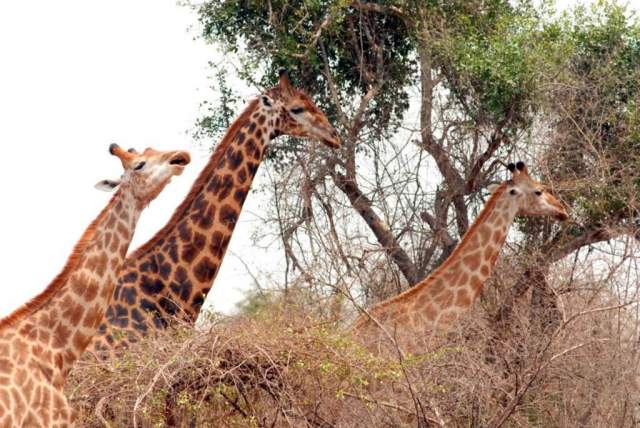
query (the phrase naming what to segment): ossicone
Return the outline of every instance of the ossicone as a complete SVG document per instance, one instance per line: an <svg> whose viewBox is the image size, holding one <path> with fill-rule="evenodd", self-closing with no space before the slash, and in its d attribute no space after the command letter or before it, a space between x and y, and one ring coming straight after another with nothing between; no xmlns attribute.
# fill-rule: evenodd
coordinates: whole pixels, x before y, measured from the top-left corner
<svg viewBox="0 0 640 428"><path fill-rule="evenodd" d="M520 160L515 163L512 162L507 165L507 169L511 172L514 173L516 170L522 172L527 172L527 168L525 163Z"/></svg>
<svg viewBox="0 0 640 428"><path fill-rule="evenodd" d="M507 166L508 170L512 173L514 179L524 178L529 176L528 170L526 164L522 161L518 161L515 163L509 163Z"/></svg>
<svg viewBox="0 0 640 428"><path fill-rule="evenodd" d="M133 158L135 158L136 152L127 151L123 150L118 144L112 143L109 147L109 153L114 156L120 159L122 163L125 170Z"/></svg>

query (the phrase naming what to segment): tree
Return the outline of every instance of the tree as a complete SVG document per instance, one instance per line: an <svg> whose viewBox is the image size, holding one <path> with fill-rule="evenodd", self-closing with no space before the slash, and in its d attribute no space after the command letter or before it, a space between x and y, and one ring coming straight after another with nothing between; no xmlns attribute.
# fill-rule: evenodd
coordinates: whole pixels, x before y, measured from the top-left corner
<svg viewBox="0 0 640 428"><path fill-rule="evenodd" d="M508 1L476 2L324 2L283 0L268 2L208 2L198 8L204 37L240 57L242 65L241 75L247 82L269 87L275 68L286 65L340 127L345 149L334 157L321 153L304 160L294 144L281 145L271 155L277 163L297 166L308 194L285 207L283 233L289 240L304 223L314 201L324 210L325 220L331 230L328 207L336 205L324 184L329 178L365 224L409 285L418 281L445 258L469 226L469 213L477 204L482 187L494 179L501 159L509 154L517 142L525 139L538 103L540 75L556 60L555 32L545 29L541 16L528 4L511 5ZM405 173L403 194L388 194L383 187L397 179L384 170L387 160L399 154L393 143L403 132L414 145L405 147L421 159L417 165L403 153L410 164L401 166ZM427 194L425 178L408 181L415 167L423 169L429 157L441 177L427 177L442 182L433 193ZM418 123L412 122L411 98L416 89L421 95L414 105L420 110ZM288 243L283 244L288 257L302 270ZM336 247L345 246L337 238Z"/></svg>

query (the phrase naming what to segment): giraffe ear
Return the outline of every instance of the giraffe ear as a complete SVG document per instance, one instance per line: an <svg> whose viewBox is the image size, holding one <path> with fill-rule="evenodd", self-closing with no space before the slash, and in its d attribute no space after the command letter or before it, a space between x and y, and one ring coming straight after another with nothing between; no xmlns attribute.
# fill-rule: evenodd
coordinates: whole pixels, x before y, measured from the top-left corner
<svg viewBox="0 0 640 428"><path fill-rule="evenodd" d="M110 180L106 179L98 182L94 187L99 190L107 192L110 192L114 190L120 185L121 181L119 180Z"/></svg>
<svg viewBox="0 0 640 428"><path fill-rule="evenodd" d="M285 68L279 68L279 82L280 93L286 98L293 96L294 90L293 86L292 86L288 72Z"/></svg>

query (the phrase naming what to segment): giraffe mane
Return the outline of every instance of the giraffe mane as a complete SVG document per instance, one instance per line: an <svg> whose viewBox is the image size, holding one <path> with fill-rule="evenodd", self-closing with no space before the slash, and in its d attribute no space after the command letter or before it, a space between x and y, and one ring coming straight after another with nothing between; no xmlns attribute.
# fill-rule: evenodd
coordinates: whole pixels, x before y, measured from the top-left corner
<svg viewBox="0 0 640 428"><path fill-rule="evenodd" d="M228 129L220 142L215 148L206 166L200 173L198 177L192 186L188 194L182 202L175 210L167 224L145 243L130 254L127 259L137 259L143 256L154 247L156 246L157 242L174 229L175 225L184 218L184 214L190 207L197 195L201 193L202 189L210 179L210 174L215 167L222 156L225 156L225 150L231 143L240 127L246 123L249 119L251 114L255 109L259 101L259 97L252 100L245 109L237 118Z"/></svg>
<svg viewBox="0 0 640 428"><path fill-rule="evenodd" d="M396 301L409 298L420 290L432 284L445 270L460 253L465 250L468 244L466 238L472 234L487 218L491 213L500 196L503 194L509 182L502 182L495 190L470 228L466 232L460 242L443 263L426 278L414 286L394 297L375 306L381 308L389 305Z"/></svg>
<svg viewBox="0 0 640 428"><path fill-rule="evenodd" d="M34 313L43 307L62 287L67 281L69 276L77 267L78 262L95 235L95 231L107 215L115 201L122 191L121 187L113 196L109 202L87 228L79 240L75 245L62 270L44 290L35 296L8 315L0 320L0 330L11 326L21 319Z"/></svg>

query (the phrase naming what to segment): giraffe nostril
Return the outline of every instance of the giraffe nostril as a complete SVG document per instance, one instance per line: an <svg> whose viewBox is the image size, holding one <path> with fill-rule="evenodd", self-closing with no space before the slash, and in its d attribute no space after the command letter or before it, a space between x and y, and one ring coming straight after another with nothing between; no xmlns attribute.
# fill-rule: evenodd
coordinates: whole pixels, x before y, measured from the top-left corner
<svg viewBox="0 0 640 428"><path fill-rule="evenodd" d="M175 165L185 165L187 160L181 157L177 157L179 158L172 159L170 162L170 164Z"/></svg>
<svg viewBox="0 0 640 428"><path fill-rule="evenodd" d="M170 161L170 165L175 165L184 166L188 164L189 164L190 160L189 156L185 154L177 154L177 155L173 157Z"/></svg>

